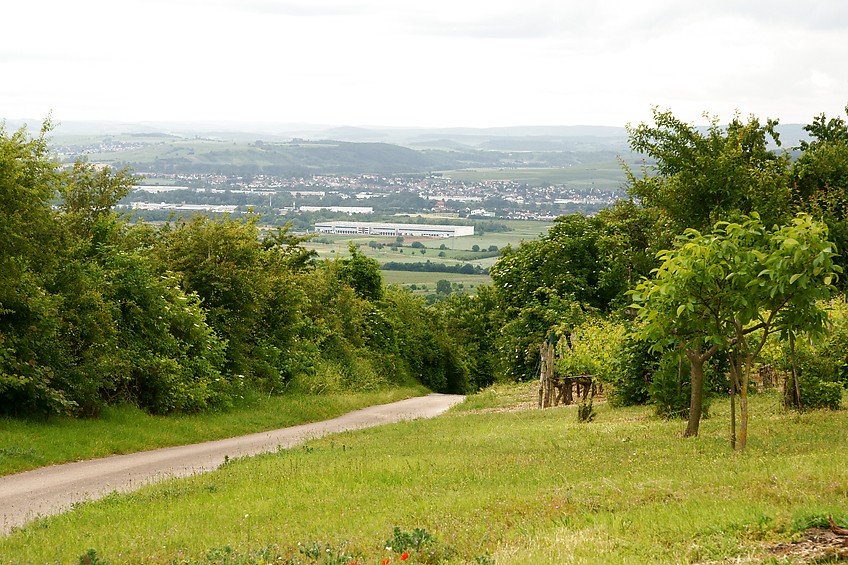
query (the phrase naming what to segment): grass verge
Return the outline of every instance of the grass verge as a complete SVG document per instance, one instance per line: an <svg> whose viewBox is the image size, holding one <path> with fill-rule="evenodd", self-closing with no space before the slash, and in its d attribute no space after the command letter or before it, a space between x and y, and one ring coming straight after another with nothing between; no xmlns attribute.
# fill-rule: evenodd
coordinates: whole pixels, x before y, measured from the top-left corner
<svg viewBox="0 0 848 565"><path fill-rule="evenodd" d="M783 413L778 395L753 396L751 436L745 453L733 453L728 447L728 404L715 402L698 438L682 439L683 422L654 419L646 407L615 409L599 402L594 423L577 423L576 406L540 410L519 408L532 400L533 388L526 387L527 399L505 389L495 389L438 419L407 422L336 435L277 453L233 461L213 473L173 481L78 506L67 514L38 521L0 540L0 553L8 563L74 563L90 549L108 563L372 563L398 563L406 552L410 563L600 563L777 562L765 545L791 539L807 526L822 524L828 513L844 525L848 518L848 412Z"/></svg>
<svg viewBox="0 0 848 565"><path fill-rule="evenodd" d="M363 407L391 402L428 393L423 387L403 387L370 392L313 395L296 392L277 396L250 395L239 405L227 411L177 416L153 416L131 406L108 407L100 418L87 420L64 417L53 417L45 421L21 420L0 417L0 476L54 464L213 440L329 419Z"/></svg>

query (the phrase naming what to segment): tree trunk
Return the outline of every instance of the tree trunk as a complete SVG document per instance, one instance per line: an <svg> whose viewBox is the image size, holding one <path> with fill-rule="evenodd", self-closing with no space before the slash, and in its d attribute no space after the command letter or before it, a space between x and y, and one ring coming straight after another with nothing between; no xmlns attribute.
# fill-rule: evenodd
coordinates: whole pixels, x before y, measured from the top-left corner
<svg viewBox="0 0 848 565"><path fill-rule="evenodd" d="M698 435L700 419L702 414L703 394L703 366L706 359L695 350L687 350L686 355L690 362L690 374L691 388L689 417L686 429L684 433L684 437L693 437Z"/></svg>
<svg viewBox="0 0 848 565"><path fill-rule="evenodd" d="M743 375L742 384L740 388L740 422L739 433L738 450L740 451L744 450L747 442L748 428L748 418L749 414L748 407L748 379L747 375Z"/></svg>
<svg viewBox="0 0 848 565"><path fill-rule="evenodd" d="M799 414L802 410L800 387L799 378L796 361L795 352L794 332L789 332L790 349L790 353L792 368L792 374L795 396L795 401Z"/></svg>
<svg viewBox="0 0 848 565"><path fill-rule="evenodd" d="M738 449L741 451L745 449L747 443L749 416L748 392L750 381L751 369L754 357L759 353L761 346L754 352L749 351L745 358L744 371L741 376L742 377L740 391L740 413L741 419L739 435L739 444ZM762 343L766 342L764 337Z"/></svg>
<svg viewBox="0 0 848 565"><path fill-rule="evenodd" d="M731 432L730 439L731 449L735 449L736 445L736 405L735 401L736 399L738 367L735 360L731 357L731 371L730 375L731 385L730 395L731 411L730 417L731 427Z"/></svg>

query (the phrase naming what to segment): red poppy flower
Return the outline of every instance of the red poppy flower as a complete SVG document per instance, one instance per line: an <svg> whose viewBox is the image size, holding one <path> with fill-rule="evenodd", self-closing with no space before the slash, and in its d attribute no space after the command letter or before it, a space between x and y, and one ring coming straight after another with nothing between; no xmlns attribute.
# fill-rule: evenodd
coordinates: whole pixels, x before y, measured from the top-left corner
<svg viewBox="0 0 848 565"><path fill-rule="evenodd" d="M408 552L404 552L401 556L401 558L399 558L403 561L407 560L409 556L409 554Z"/></svg>
<svg viewBox="0 0 848 565"><path fill-rule="evenodd" d="M388 565L388 564L391 560L390 558L386 558L382 560L381 565Z"/></svg>

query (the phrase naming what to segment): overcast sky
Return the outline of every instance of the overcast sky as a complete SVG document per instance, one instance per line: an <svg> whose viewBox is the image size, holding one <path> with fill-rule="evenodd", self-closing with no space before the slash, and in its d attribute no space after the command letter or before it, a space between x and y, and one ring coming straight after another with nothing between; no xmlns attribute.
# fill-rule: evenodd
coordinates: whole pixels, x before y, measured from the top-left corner
<svg viewBox="0 0 848 565"><path fill-rule="evenodd" d="M727 120L735 113L777 118L783 123L809 123L816 114L843 115L848 99L848 2L841 0L737 0L692 2L675 0L211 0L17 0L3 3L0 37L0 118L42 119L52 109L54 120L189 121L261 122L399 126L622 125L650 120L651 106L669 109L688 122L703 123L703 111Z"/></svg>

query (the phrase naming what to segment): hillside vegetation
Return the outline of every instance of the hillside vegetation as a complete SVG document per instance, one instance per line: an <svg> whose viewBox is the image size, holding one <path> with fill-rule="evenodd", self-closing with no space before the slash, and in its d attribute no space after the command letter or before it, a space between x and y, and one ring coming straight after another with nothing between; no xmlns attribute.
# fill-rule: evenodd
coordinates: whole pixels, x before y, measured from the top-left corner
<svg viewBox="0 0 848 565"><path fill-rule="evenodd" d="M758 364L769 364L792 384L787 404L838 407L839 383L848 382L838 304L831 301L844 289L844 256L837 253L848 240L843 203L848 129L843 119L818 116L806 129L808 136L791 156L780 148L776 121L735 120L698 129L657 110L653 122L628 129L630 149L647 157L640 172L624 166L631 197L591 216L576 214L561 217L541 237L496 249L481 267L488 267L492 285L476 286L473 294L443 292L433 306L404 288L384 285L378 262L356 246L320 259L287 229L262 232L259 216L177 218L159 225L130 224L111 209L133 183L131 172L80 162L68 169L52 161L47 141L50 123L35 138L24 129L2 135L1 266L6 274L0 288L0 411L17 416L58 414L95 415L106 406L128 402L159 415L228 408L247 390L275 394L297 389L313 393L384 388L418 382L436 391L467 392L495 382L536 379L541 342L556 340L563 370L595 374L618 403L653 403L662 414L690 414L689 433L696 433L701 408L712 396L739 395L745 431L747 385ZM402 255L434 255L433 262L461 259L455 250L430 251L418 241ZM581 342L607 346L605 357L577 354ZM787 368L779 352L787 348L797 363ZM256 141L250 151L273 151L273 145ZM310 151L322 151L322 143L305 143ZM715 312L709 328L698 321ZM440 276L443 291L454 287Z"/></svg>
<svg viewBox="0 0 848 565"><path fill-rule="evenodd" d="M0 541L0 553L9 563L74 562L84 554L112 563L372 563L399 562L416 563L659 563L780 562L786 557L834 555L836 549L806 541L805 552L794 554L789 542L806 540L808 527L826 527L829 513L841 524L848 522L848 454L836 447L848 442L846 412L813 412L799 416L782 410L778 394L755 396L758 432L742 458L726 449L728 401L714 405L714 417L704 422L700 438L681 443L677 422L654 418L645 407L615 409L600 404L595 422L578 423L575 406L535 410L535 385L521 389L499 387L487 390L446 416L337 435L274 454L232 462L213 473L149 487L80 506L67 515L42 519Z"/></svg>
<svg viewBox="0 0 848 565"><path fill-rule="evenodd" d="M781 559L776 545L824 523L827 514L847 521L844 390L848 385L848 303L845 299L848 238L848 122L817 115L798 147L782 148L776 121L750 117L699 129L657 109L651 122L628 128L630 148L646 158L637 171L624 164L630 197L592 215L563 215L539 238L500 248L488 271L492 281L472 294L444 293L433 305L403 288L385 285L378 262L351 243L345 256L320 259L287 229L262 233L257 216L176 218L158 225L130 224L112 210L133 182L130 172L81 162L64 169L53 161L43 132L0 132L0 385L0 412L27 428L27 421L99 416L127 406L155 415L231 413L258 397L422 390L470 393L494 384L539 380L542 343L555 351L554 375L588 375L608 401L574 408L514 412L501 407L496 387L474 398L471 409L433 422L416 422L313 442L299 449L228 465L214 474L117 496L32 525L0 542L0 553L27 561L74 560L89 548L109 561L347 563L410 560L421 562L683 562Z"/></svg>

